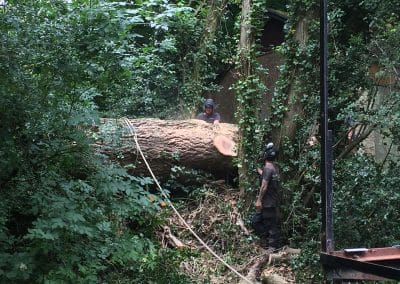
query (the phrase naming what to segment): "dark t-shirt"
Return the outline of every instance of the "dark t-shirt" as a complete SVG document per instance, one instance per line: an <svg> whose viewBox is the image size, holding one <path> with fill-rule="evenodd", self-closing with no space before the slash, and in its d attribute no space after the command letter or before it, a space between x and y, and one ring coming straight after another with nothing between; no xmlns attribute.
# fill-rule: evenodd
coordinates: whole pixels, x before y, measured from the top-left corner
<svg viewBox="0 0 400 284"><path fill-rule="evenodd" d="M262 175L262 179L267 181L268 185L267 190L263 197L262 202L262 204L264 208L273 207L277 207L278 205L278 189L279 173L275 166L271 165L267 165L263 167Z"/></svg>
<svg viewBox="0 0 400 284"><path fill-rule="evenodd" d="M197 119L203 120L209 123L214 123L215 119L216 120L220 121L220 114L216 112L211 113L213 114L207 115L207 114L203 112L204 113L200 113L197 117Z"/></svg>

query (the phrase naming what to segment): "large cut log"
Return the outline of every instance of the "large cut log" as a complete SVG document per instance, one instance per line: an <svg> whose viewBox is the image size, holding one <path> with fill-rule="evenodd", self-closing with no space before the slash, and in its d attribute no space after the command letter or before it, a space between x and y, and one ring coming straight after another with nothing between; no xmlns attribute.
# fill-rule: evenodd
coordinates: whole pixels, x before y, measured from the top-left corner
<svg viewBox="0 0 400 284"><path fill-rule="evenodd" d="M138 144L155 175L159 177L167 177L174 166L204 170L219 175L234 170L233 158L236 154L237 126L233 124L221 123L215 125L199 120L192 119L188 120L163 120L146 118L148 119L130 119L128 123L127 119L102 119L98 130L100 134L94 146L102 153L124 165L129 165L130 173L136 175L149 175L148 169L140 155L135 140L135 136Z"/></svg>

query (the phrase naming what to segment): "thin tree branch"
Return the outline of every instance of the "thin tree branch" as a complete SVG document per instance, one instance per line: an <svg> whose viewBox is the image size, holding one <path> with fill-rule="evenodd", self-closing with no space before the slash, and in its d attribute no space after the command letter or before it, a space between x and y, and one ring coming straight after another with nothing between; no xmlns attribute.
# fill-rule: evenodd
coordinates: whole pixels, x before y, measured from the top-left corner
<svg viewBox="0 0 400 284"><path fill-rule="evenodd" d="M336 159L337 160L339 160L343 158L357 146L369 136L374 129L375 128L371 126L369 129L360 134L342 151Z"/></svg>
<svg viewBox="0 0 400 284"><path fill-rule="evenodd" d="M384 165L385 164L390 153L393 145L393 140L392 138L391 143L388 150L382 163L379 168L379 172L381 171Z"/></svg>

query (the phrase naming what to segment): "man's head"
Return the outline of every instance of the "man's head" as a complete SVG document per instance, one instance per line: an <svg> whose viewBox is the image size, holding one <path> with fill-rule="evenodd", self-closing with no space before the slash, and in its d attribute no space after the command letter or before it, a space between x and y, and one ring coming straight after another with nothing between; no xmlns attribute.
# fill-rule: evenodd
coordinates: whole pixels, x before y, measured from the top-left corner
<svg viewBox="0 0 400 284"><path fill-rule="evenodd" d="M207 99L204 104L204 109L207 114L212 114L214 109L214 103L213 99Z"/></svg>
<svg viewBox="0 0 400 284"><path fill-rule="evenodd" d="M275 145L271 142L267 144L264 151L264 160L270 161L274 161L276 159L278 152L274 146Z"/></svg>

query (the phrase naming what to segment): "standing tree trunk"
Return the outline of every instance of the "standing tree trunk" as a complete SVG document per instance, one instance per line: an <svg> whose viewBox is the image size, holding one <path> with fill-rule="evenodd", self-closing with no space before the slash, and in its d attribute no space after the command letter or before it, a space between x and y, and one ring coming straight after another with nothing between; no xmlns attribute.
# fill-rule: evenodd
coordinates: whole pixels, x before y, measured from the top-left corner
<svg viewBox="0 0 400 284"><path fill-rule="evenodd" d="M251 36L251 0L243 0L242 3L241 28L240 32L239 53L239 65L237 69L239 72L239 80L244 80L250 76L252 72L250 57L250 53L252 41ZM238 155L241 166L238 168L239 178L239 187L242 194L244 191L244 187L247 183L247 177L248 167L246 161L246 154L244 150L243 143L244 134L243 129L243 125L239 125L239 141L242 141L239 144ZM237 107L239 110L245 108L243 100L237 100ZM241 121L243 118L241 112L237 110L238 116L238 121Z"/></svg>
<svg viewBox="0 0 400 284"><path fill-rule="evenodd" d="M201 38L196 49L195 56L189 67L187 60L181 60L185 67L182 69L192 70L189 75L183 73L183 82L189 82L187 85L188 89L187 92L191 93L192 102L190 100L190 105L194 107L190 112L190 117L194 116L193 112L196 108L198 103L197 99L204 93L204 79L209 70L205 64L208 60L210 52L210 46L212 46L222 17L226 9L227 0L204 0L196 12L206 11L207 15L203 21L203 25L204 27ZM186 102L181 102L185 105L188 104L187 100Z"/></svg>
<svg viewBox="0 0 400 284"><path fill-rule="evenodd" d="M295 82L299 71L295 70L291 75L292 81L288 88L288 93L285 105L288 106L288 110L285 114L280 128L274 128L271 135L274 142L279 147L284 137L287 137L290 141L294 139L297 131L298 124L297 122L299 118L304 116L303 108L303 104L301 101L301 94L296 91L299 87L295 84L301 84L301 82ZM296 26L296 29L294 37L300 47L303 47L307 43L309 36L308 28L307 22L309 21L307 17L303 17L305 18L300 19Z"/></svg>

